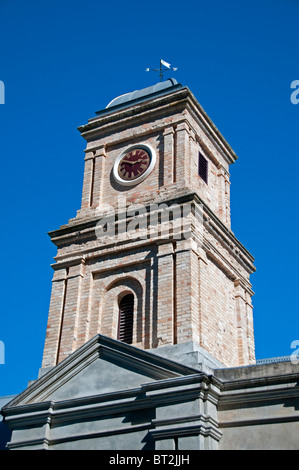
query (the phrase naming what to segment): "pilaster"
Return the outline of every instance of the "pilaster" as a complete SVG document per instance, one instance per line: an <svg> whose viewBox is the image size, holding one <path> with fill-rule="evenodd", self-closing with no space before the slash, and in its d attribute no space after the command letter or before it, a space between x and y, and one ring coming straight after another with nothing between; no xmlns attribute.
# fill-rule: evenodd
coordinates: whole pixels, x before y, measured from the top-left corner
<svg viewBox="0 0 299 470"><path fill-rule="evenodd" d="M199 343L199 291L198 280L199 276L198 269L198 263L197 244L191 239L177 241L175 253L176 265L176 296L177 322L177 343L182 343L192 341Z"/></svg>
<svg viewBox="0 0 299 470"><path fill-rule="evenodd" d="M55 366L57 362L57 357L59 345L60 332L65 300L67 268L63 268L54 272L52 283L52 290L49 311L47 329L45 341L42 365L43 368Z"/></svg>
<svg viewBox="0 0 299 470"><path fill-rule="evenodd" d="M83 183L82 196L81 209L83 210L88 208L91 206L92 202L93 181L94 175L94 152L90 151L86 151L85 161L84 176Z"/></svg>
<svg viewBox="0 0 299 470"><path fill-rule="evenodd" d="M238 347L239 365L251 364L255 362L254 341L253 336L252 311L251 301L250 294L246 290L240 281L241 280L236 280L234 284L235 284L235 299L236 307L237 325L238 343Z"/></svg>
<svg viewBox="0 0 299 470"><path fill-rule="evenodd" d="M61 361L77 349L77 332L79 316L79 311L81 296L80 294L81 282L83 275L83 264L72 266L69 267L65 285L65 298L62 306L61 319L61 324L59 338L57 363L61 362Z"/></svg>
<svg viewBox="0 0 299 470"><path fill-rule="evenodd" d="M204 375L200 375L190 378L174 379L171 384L164 393L159 390L148 391L146 395L157 403L156 412L156 417L152 422L154 429L150 432L155 442L155 449L159 451L170 450L214 450L218 449L218 444L222 434L219 428L217 408L218 402L220 395L220 389L218 384ZM180 399L181 396L185 398Z"/></svg>
<svg viewBox="0 0 299 470"><path fill-rule="evenodd" d="M175 149L174 145L175 139L175 132L173 126L165 128L163 135L164 137L164 152L163 157L164 155L163 176L163 185L166 186L171 184L176 181L176 174Z"/></svg>
<svg viewBox="0 0 299 470"><path fill-rule="evenodd" d="M177 125L176 130L176 146L175 155L176 177L176 182L184 187L188 185L188 175L190 170L189 139L189 127L186 122L182 122Z"/></svg>
<svg viewBox="0 0 299 470"><path fill-rule="evenodd" d="M223 166L219 164L218 169L218 215L220 219L226 226L230 228L231 224L230 217L230 185L229 176L227 172Z"/></svg>
<svg viewBox="0 0 299 470"><path fill-rule="evenodd" d="M157 346L161 346L167 344L174 344L176 341L176 306L175 265L175 257L173 245L172 243L162 243L158 245L157 261L158 259L158 277L156 280L158 292L157 301L157 309L158 313L157 322Z"/></svg>
<svg viewBox="0 0 299 470"><path fill-rule="evenodd" d="M102 146L95 151L94 164L94 178L93 182L92 203L92 207L96 208L101 205L103 194L103 187L104 179L105 163L106 155L105 150L105 146Z"/></svg>

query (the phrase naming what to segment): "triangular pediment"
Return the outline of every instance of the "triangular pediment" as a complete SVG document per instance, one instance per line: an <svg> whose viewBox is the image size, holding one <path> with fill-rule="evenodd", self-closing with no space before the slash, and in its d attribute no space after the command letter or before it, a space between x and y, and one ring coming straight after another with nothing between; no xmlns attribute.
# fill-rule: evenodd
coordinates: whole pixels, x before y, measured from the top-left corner
<svg viewBox="0 0 299 470"><path fill-rule="evenodd" d="M17 396L9 403L8 407L51 401L55 402L118 392L138 388L142 385L160 380L165 380L198 373L196 370L146 351L101 335L96 335L95 337L33 383L23 392Z"/></svg>

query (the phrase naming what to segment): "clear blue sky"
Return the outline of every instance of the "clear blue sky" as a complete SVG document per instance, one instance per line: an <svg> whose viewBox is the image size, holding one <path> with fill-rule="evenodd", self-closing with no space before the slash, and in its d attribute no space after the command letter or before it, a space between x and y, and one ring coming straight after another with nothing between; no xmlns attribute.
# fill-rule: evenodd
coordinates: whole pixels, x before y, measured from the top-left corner
<svg viewBox="0 0 299 470"><path fill-rule="evenodd" d="M5 104L0 106L1 200L1 302L0 339L5 343L5 364L0 365L0 395L19 393L26 387L28 380L36 379L41 363L51 288L52 270L50 266L56 253L47 232L58 228L75 215L80 206L85 143L77 129L117 95L150 86L160 79L152 72L146 73L144 68L158 66L160 57L180 69L172 75L183 85L188 86L239 157L238 161L231 167L232 228L236 236L255 257L257 272L252 276L256 349L257 359L292 354L291 341L299 340L298 315L298 183L299 106L291 103L291 82L299 79L298 0L204 1L153 0L149 2L112 0L108 2L91 0L62 0L42 1L0 0L0 78L5 84Z"/></svg>

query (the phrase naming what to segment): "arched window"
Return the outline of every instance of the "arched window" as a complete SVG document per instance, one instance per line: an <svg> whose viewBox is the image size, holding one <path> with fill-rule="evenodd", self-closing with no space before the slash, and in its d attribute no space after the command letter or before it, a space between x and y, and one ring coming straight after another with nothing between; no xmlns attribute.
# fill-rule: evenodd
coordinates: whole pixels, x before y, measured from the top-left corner
<svg viewBox="0 0 299 470"><path fill-rule="evenodd" d="M119 340L126 343L131 344L133 340L133 323L134 301L134 294L126 294L121 300L119 304L119 314L118 337Z"/></svg>

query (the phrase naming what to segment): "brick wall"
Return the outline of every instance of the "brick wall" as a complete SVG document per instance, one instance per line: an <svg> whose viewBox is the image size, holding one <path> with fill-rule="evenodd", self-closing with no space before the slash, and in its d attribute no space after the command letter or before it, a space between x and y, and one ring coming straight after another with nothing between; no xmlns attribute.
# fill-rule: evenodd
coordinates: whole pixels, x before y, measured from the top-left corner
<svg viewBox="0 0 299 470"><path fill-rule="evenodd" d="M95 118L80 129L87 142L81 207L76 218L50 235L58 250L55 260L52 294L42 367L55 365L99 332L116 339L118 326L118 306L120 298L127 293L134 294L134 325L133 343L140 348L154 348L162 345L196 341L225 365L236 366L254 362L254 346L250 275L254 270L252 257L230 231L229 166L236 157L189 91L185 90L102 117ZM169 233L164 237L153 231L148 218L143 228L144 238L116 235L109 239L95 230L103 209L109 207L117 208L119 220L115 217L116 225L132 223L132 216L125 212L131 204L142 203L149 209L154 202L179 205L180 209L190 208L190 236L181 235L174 238ZM137 142L150 144L156 151L157 161L153 172L138 185L127 188L118 186L112 175L113 164L122 150ZM198 154L200 150L209 161L208 185L198 175ZM199 221L193 213L198 206L204 217Z"/></svg>

